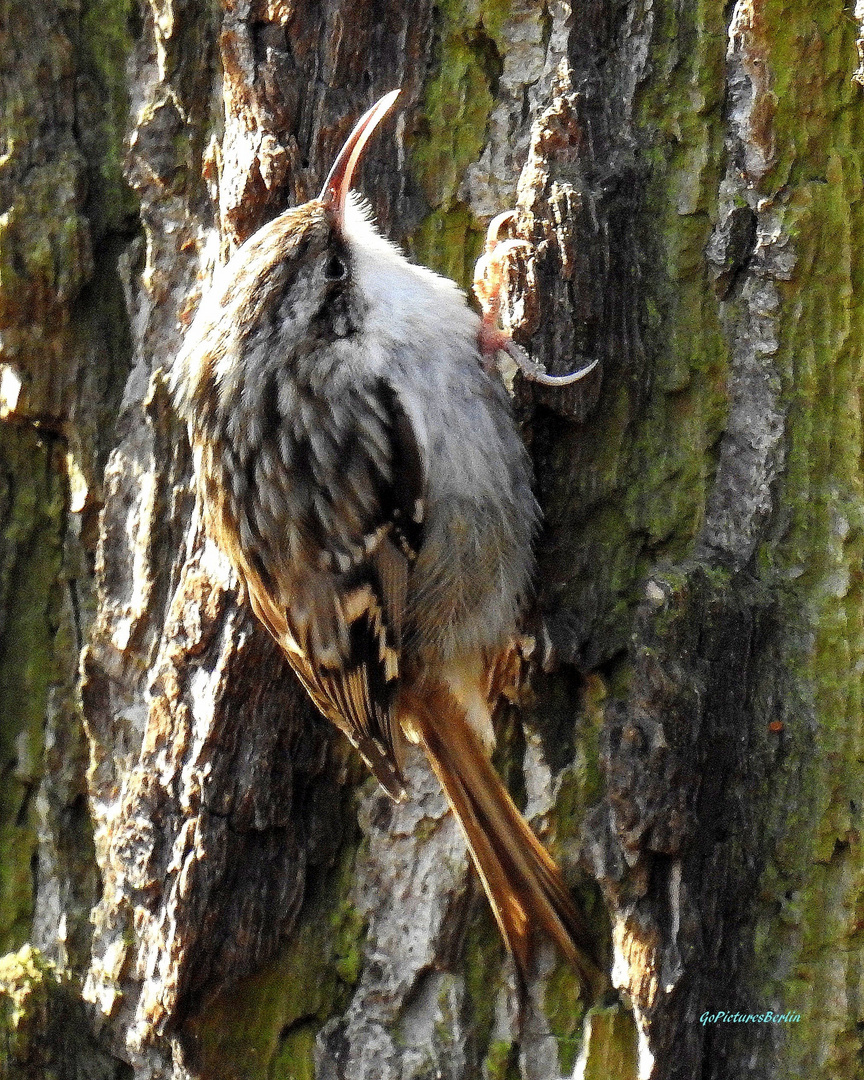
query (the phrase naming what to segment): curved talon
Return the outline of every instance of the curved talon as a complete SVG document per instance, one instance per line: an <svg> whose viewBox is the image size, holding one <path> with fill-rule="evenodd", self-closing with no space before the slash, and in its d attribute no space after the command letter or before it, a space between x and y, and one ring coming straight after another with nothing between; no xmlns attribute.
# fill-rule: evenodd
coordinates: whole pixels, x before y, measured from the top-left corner
<svg viewBox="0 0 864 1080"><path fill-rule="evenodd" d="M495 216L488 225L484 246L484 251L475 265L473 287L486 319L491 327L497 319L500 308L504 262L508 254L516 250L532 250L532 245L526 240L515 238L509 238L505 241L500 240L500 234L504 226L514 221L517 215L515 210L509 210Z"/></svg>
<svg viewBox="0 0 864 1080"><path fill-rule="evenodd" d="M508 210L497 215L491 220L487 228L485 247L486 254L491 254L497 246L500 240L500 231L503 226L510 223L516 219L518 213L514 210Z"/></svg>
<svg viewBox="0 0 864 1080"><path fill-rule="evenodd" d="M526 379L543 386L561 387L571 385L586 377L599 364L599 357L584 367L566 375L556 376L547 374L538 364L529 357L525 350L510 339L501 348L513 359Z"/></svg>
<svg viewBox="0 0 864 1080"><path fill-rule="evenodd" d="M494 265L499 262L503 263L504 260L509 253L520 249L528 251L533 251L533 246L529 241L518 238L512 238L498 242L493 251L488 252L477 261L486 265Z"/></svg>
<svg viewBox="0 0 864 1080"><path fill-rule="evenodd" d="M522 249L530 251L532 246L529 242L519 239L511 239L497 244L480 257L475 265L473 288L484 312L489 314L489 321L494 322L500 309L503 267L504 261L511 252Z"/></svg>
<svg viewBox="0 0 864 1080"><path fill-rule="evenodd" d="M504 267L507 256L517 250L533 251L531 242L518 238L499 239L502 230L517 218L516 210L509 210L495 216L488 225L483 253L476 263L474 278L474 291L483 313L477 342L487 371L494 370L494 356L500 350L508 354L527 380L540 385L559 388L571 385L586 377L597 366L599 358L575 372L559 376L549 375L519 346L514 343L507 332L497 327L504 289Z"/></svg>

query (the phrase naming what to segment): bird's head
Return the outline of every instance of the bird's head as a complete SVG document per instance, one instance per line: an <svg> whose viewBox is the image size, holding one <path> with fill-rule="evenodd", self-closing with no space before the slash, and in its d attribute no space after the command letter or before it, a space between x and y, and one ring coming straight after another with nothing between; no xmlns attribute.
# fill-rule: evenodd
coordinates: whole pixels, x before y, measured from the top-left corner
<svg viewBox="0 0 864 1080"><path fill-rule="evenodd" d="M274 357L292 357L297 361L327 345L352 337L368 303L362 291L350 288L357 260L357 231L374 246L378 240L383 254L396 252L376 231L351 196L355 171L368 141L396 101L399 89L385 95L359 119L335 161L318 198L289 210L261 228L241 246L216 275L200 306L173 371L174 394L181 411L189 415L202 394L211 397L214 389L223 403L237 394L251 373L263 373Z"/></svg>

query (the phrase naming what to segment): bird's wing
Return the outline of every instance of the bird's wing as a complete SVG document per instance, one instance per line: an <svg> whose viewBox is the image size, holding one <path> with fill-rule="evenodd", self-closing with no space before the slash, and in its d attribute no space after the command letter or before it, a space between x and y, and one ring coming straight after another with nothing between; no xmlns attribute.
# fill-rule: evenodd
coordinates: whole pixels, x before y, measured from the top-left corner
<svg viewBox="0 0 864 1080"><path fill-rule="evenodd" d="M276 638L319 710L350 738L385 789L396 799L404 793L399 756L401 733L394 725L392 706L398 682L408 578L422 539L426 471L413 426L394 389L380 378L353 401L339 406L347 409L338 427L346 432L339 446L324 446L325 437L311 412L307 431L295 417L292 469L306 478L307 496L293 524L295 537L301 537L308 574L299 575L288 595L273 584L279 570L242 558L254 612Z"/></svg>

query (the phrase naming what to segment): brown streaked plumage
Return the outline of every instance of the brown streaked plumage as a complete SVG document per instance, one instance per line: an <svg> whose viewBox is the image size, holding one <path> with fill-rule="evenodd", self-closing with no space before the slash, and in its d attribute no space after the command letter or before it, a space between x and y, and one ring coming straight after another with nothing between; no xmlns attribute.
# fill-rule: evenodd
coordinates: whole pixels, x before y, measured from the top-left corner
<svg viewBox="0 0 864 1080"><path fill-rule="evenodd" d="M218 274L195 319L172 374L174 401L189 425L199 492L209 529L245 583L256 615L276 639L318 708L351 739L391 797L405 798L401 759L404 738L423 746L461 825L497 921L524 983L530 970L533 934L538 927L550 935L594 991L604 983L587 935L561 875L512 802L489 760L494 741L489 694L494 671L512 643L533 570L532 541L538 515L530 484L530 467L499 379L488 371L480 344L491 339L454 284L408 261L377 232L350 192L354 167L369 136L396 99L392 93L362 117L338 158L319 199L288 211L256 233Z"/></svg>

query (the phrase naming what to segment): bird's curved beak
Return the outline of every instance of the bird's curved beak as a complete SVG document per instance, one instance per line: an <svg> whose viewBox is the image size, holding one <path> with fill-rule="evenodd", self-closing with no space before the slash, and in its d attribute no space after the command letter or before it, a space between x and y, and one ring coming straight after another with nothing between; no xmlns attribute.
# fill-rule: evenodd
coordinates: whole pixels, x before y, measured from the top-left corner
<svg viewBox="0 0 864 1080"><path fill-rule="evenodd" d="M337 227L341 228L344 222L344 212L355 168L366 145L374 131L390 110L401 91L397 89L390 92L383 97L360 118L336 159L327 178L319 198L328 208L334 217Z"/></svg>

